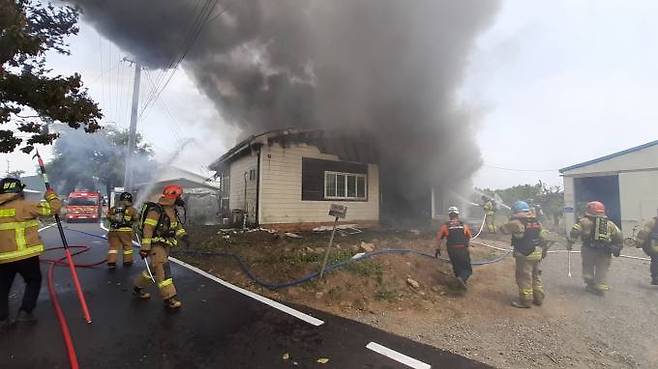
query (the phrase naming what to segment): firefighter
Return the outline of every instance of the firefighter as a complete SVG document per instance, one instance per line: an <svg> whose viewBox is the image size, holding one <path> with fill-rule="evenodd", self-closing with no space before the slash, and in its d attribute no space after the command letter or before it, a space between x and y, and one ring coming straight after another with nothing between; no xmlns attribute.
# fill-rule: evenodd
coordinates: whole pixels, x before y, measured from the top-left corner
<svg viewBox="0 0 658 369"><path fill-rule="evenodd" d="M487 229L489 233L496 233L495 219L496 211L496 207L494 201L486 196L482 196L483 203L482 206L485 214L486 220Z"/></svg>
<svg viewBox="0 0 658 369"><path fill-rule="evenodd" d="M166 185L157 204L152 203L154 206L146 210L146 215L143 221L143 234L141 240L141 247L139 253L142 258L150 258L149 263L151 271L159 289L161 297L164 301L166 307L171 311L179 309L182 305L177 296L168 259L171 248L177 247L179 238L184 244L188 244L188 237L178 215L177 206L185 206L182 199L183 189L177 185ZM148 270L144 270L135 280L134 295L142 299L149 299L151 295L143 290L152 282Z"/></svg>
<svg viewBox="0 0 658 369"><path fill-rule="evenodd" d="M512 234L513 255L515 259L516 269L515 276L519 291L519 299L512 301L512 306L519 308L530 308L532 303L540 307L543 303L545 295L541 278L540 262L546 256L547 248L544 231L541 224L537 221L528 204L522 201L516 201L512 207L512 215L509 222L500 227L502 234Z"/></svg>
<svg viewBox="0 0 658 369"><path fill-rule="evenodd" d="M132 206L133 202L133 195L127 191L120 194L118 204L109 209L108 217L110 221L110 229L108 233L108 239L109 247L107 259L107 265L110 270L115 270L119 251L121 250L123 266L128 267L132 266L133 262L133 250L132 246L133 234L133 225L137 216L137 210Z"/></svg>
<svg viewBox="0 0 658 369"><path fill-rule="evenodd" d="M619 256L622 248L623 238L621 231L612 221L607 218L605 206L602 202L595 201L587 203L585 216L580 218L576 224L571 228L566 249L571 250L578 237L582 240L583 245L581 252L583 275L587 291L602 296L609 288L607 281L607 275L611 260L611 254Z"/></svg>
<svg viewBox="0 0 658 369"><path fill-rule="evenodd" d="M470 228L459 219L459 209L452 205L448 210L449 221L442 225L437 235L437 257L440 253L441 243L443 239L447 239L446 246L455 276L460 285L463 289L467 289L467 281L472 274L472 270L470 258L470 254L468 249L470 240L472 236Z"/></svg>
<svg viewBox="0 0 658 369"><path fill-rule="evenodd" d="M642 249L651 259L650 267L651 279L651 285L658 285L658 216L645 224L643 228L638 232L637 239L637 247Z"/></svg>
<svg viewBox="0 0 658 369"><path fill-rule="evenodd" d="M12 178L0 179L0 327L4 328L10 326L8 302L9 294L16 274L20 274L26 283L22 303L15 321L22 322L35 322L36 318L33 313L41 287L41 273L39 261L39 257L44 251L44 245L38 233L39 224L37 218L52 216L58 212L61 207L61 203L56 193L49 191L45 193L45 201L35 202L25 200L23 190L25 186L18 179Z"/></svg>

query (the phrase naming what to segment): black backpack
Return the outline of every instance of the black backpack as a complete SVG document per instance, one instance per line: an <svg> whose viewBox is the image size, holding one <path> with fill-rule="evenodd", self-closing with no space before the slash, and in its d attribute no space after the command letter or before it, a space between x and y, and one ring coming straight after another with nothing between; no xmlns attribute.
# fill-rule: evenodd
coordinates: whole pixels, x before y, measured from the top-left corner
<svg viewBox="0 0 658 369"><path fill-rule="evenodd" d="M143 237L144 231L144 225L148 215L152 211L156 211L159 215L158 221L155 227L156 231L160 226L164 216L164 211L163 207L159 204L154 202L145 202L142 206L139 213L139 223L138 221L136 232L140 239Z"/></svg>

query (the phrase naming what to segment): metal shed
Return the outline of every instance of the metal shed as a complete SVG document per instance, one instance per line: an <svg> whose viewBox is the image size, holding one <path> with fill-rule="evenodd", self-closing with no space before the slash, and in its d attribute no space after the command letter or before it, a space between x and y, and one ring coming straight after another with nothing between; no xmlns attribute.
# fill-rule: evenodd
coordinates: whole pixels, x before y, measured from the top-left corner
<svg viewBox="0 0 658 369"><path fill-rule="evenodd" d="M626 236L630 236L634 226L656 216L658 207L658 140L639 146L560 169L560 172L564 179L565 223L567 230L574 224L577 215L582 214L585 203L591 201L602 201L606 205L609 218L619 225Z"/></svg>

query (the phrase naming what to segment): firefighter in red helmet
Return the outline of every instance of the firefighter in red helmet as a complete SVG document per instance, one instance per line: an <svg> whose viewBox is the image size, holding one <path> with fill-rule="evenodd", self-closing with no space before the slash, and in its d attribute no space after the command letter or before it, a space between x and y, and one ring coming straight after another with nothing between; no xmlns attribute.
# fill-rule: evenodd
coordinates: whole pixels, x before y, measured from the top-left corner
<svg viewBox="0 0 658 369"><path fill-rule="evenodd" d="M583 276L586 286L586 290L597 295L603 295L609 288L607 281L607 276L611 261L611 254L619 257L623 242L623 236L616 224L607 218L605 205L598 201L593 201L588 203L586 207L585 216L579 219L577 223L571 228L567 249L571 250L573 245L578 238L582 239L583 246L581 249Z"/></svg>
<svg viewBox="0 0 658 369"><path fill-rule="evenodd" d="M179 309L182 305L177 296L168 259L171 249L179 245L179 239L183 244L188 244L188 237L178 214L177 207L185 205L182 198L183 190L179 185L166 185L157 203L146 202L142 207L139 223L141 239L141 247L139 253L142 258L149 258L150 269L152 273L166 307L171 311ZM134 295L142 299L150 299L150 294L144 290L152 281L148 270L144 270L135 280Z"/></svg>

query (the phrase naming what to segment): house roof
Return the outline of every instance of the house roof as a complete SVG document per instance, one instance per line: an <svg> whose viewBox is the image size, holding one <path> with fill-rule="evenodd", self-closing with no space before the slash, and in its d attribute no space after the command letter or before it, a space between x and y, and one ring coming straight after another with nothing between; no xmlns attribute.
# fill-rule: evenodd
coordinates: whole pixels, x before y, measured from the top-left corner
<svg viewBox="0 0 658 369"><path fill-rule="evenodd" d="M165 183L178 184L185 188L203 188L216 189L218 188L211 183L210 184L207 178L199 174L180 168L173 166L169 166L163 170L151 181L147 183L139 183L134 187L140 188L145 187L152 183Z"/></svg>
<svg viewBox="0 0 658 369"><path fill-rule="evenodd" d="M43 178L39 175L34 175L32 176L25 176L20 178L21 182L25 185L27 190L31 190L37 192L45 192L45 186L43 180Z"/></svg>
<svg viewBox="0 0 658 369"><path fill-rule="evenodd" d="M250 136L239 143L208 166L212 170L218 171L224 166L240 155L249 152L254 148L269 144L278 143L285 147L294 143L305 143L316 146L321 152L336 155L342 160L355 162L376 163L377 152L369 135L365 132L331 129L306 129L288 128L269 131L256 135Z"/></svg>
<svg viewBox="0 0 658 369"><path fill-rule="evenodd" d="M605 161L618 157L631 153L635 152L640 151L653 146L658 145L658 140L657 140L638 146L621 151L584 162L563 168L558 170L561 174L575 169L580 168L591 165L597 163Z"/></svg>
<svg viewBox="0 0 658 369"><path fill-rule="evenodd" d="M209 165L209 168L214 170L223 163L228 161L237 155L251 148L252 144L262 144L267 143L269 139L277 137L295 134L312 133L318 133L323 131L319 129L302 129L289 128L285 129L280 129L268 131L256 135L252 135L237 144Z"/></svg>

